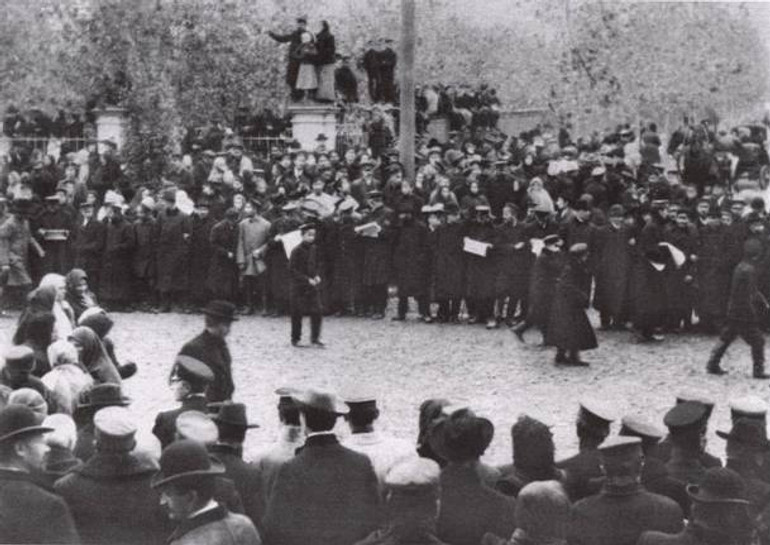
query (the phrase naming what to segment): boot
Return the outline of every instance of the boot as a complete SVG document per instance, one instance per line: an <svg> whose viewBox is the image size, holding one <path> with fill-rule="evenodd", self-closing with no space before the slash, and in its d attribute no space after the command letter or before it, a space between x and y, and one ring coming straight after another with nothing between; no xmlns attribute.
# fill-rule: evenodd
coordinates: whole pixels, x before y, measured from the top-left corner
<svg viewBox="0 0 770 545"><path fill-rule="evenodd" d="M567 361L566 360L567 365L585 367L589 366L590 364L580 359L579 351L575 350L571 350L569 354Z"/></svg>
<svg viewBox="0 0 770 545"><path fill-rule="evenodd" d="M567 359L565 351L562 349L557 348L557 350L554 362L555 362L555 364L559 365L567 363Z"/></svg>
<svg viewBox="0 0 770 545"><path fill-rule="evenodd" d="M720 342L713 350L707 364L707 373L720 376L728 373L720 365L721 359L727 348L727 344Z"/></svg>
<svg viewBox="0 0 770 545"><path fill-rule="evenodd" d="M770 378L770 374L766 373L764 364L764 360L755 360L753 367L753 378L758 379L766 379Z"/></svg>

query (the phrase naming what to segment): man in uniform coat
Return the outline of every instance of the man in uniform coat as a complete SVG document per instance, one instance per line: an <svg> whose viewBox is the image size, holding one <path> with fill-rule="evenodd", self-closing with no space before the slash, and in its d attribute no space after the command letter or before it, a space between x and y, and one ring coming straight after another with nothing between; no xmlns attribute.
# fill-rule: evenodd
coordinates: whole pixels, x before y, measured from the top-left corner
<svg viewBox="0 0 770 545"><path fill-rule="evenodd" d="M707 545L711 544L730 545L740 545L752 543L754 525L749 512L749 502L746 498L746 487L739 474L729 469L723 468L712 468L707 471L701 484L688 486L687 491L692 503L692 512L687 525L680 533L674 534L657 531L646 531L639 538L636 545Z"/></svg>
<svg viewBox="0 0 770 545"><path fill-rule="evenodd" d="M169 380L176 401L182 404L176 409L161 412L157 415L152 432L159 440L163 449L174 440L176 429L176 419L181 413L192 410L204 413L208 411L206 396L207 386L214 381L214 373L207 365L191 357L183 355L177 355Z"/></svg>
<svg viewBox="0 0 770 545"><path fill-rule="evenodd" d="M106 226L96 219L93 204L86 201L80 205L80 217L77 222L72 237L74 258L74 267L84 270L87 274L91 290L98 293L101 268L106 235Z"/></svg>
<svg viewBox="0 0 770 545"><path fill-rule="evenodd" d="M171 312L172 299L187 291L188 287L190 238L192 233L192 224L189 216L176 207L176 190L172 188L164 191L162 196L167 208L158 216L158 241L156 258L157 268L157 287L161 300L161 311L166 312Z"/></svg>
<svg viewBox="0 0 770 545"><path fill-rule="evenodd" d="M159 504L159 494L150 487L151 478L158 468L155 461L135 453L137 428L135 418L129 410L123 407L108 407L99 411L94 418L96 434L96 449L94 455L82 465L56 482L55 491L64 498L71 510L77 529L85 543L106 543L131 545L137 543L163 545L170 530L167 519Z"/></svg>
<svg viewBox="0 0 770 545"><path fill-rule="evenodd" d="M39 420L32 410L23 405L11 405L0 411L0 542L19 544L79 544L80 540L68 507L64 500L42 485L41 480L32 475L44 472L46 456L49 450L43 435L54 430L38 425Z"/></svg>
<svg viewBox="0 0 770 545"><path fill-rule="evenodd" d="M510 536L515 528L514 516L515 500L496 491L483 482L479 460L491 442L494 434L494 426L488 419L476 416L469 408L446 408L448 416L436 422L430 432L429 441L435 453L447 462L440 475L440 505L438 521L438 538L453 545L477 545L487 532L502 536Z"/></svg>
<svg viewBox="0 0 770 545"><path fill-rule="evenodd" d="M703 458L702 440L706 420L707 410L706 406L696 401L688 401L677 405L667 412L664 418L664 424L668 427L671 450L666 466L670 476L684 483L699 483L705 474L706 468Z"/></svg>
<svg viewBox="0 0 770 545"><path fill-rule="evenodd" d="M610 432L610 426L615 418L613 411L602 402L592 398L585 398L581 400L576 425L576 430L579 441L579 453L567 459L557 463L557 467L566 471L565 488L571 500L575 501L596 493L600 490L602 477L600 458L598 447L606 439Z"/></svg>
<svg viewBox="0 0 770 545"><path fill-rule="evenodd" d="M264 506L260 499L263 494L261 487L261 476L256 466L243 460L243 445L246 433L249 429L258 428L258 425L249 423L246 414L246 408L244 404L227 401L217 405L217 414L211 418L216 424L218 431L218 439L216 443L209 446L208 451L216 457L225 467L225 477L232 481L243 502L244 512L251 520L259 530L264 511Z"/></svg>
<svg viewBox="0 0 770 545"><path fill-rule="evenodd" d="M362 539L377 528L380 522L380 500L377 479L368 457L340 445L333 431L337 418L347 413L347 408L334 394L310 390L295 394L295 399L300 405L301 417L308 434L305 445L292 460L287 461L280 469L270 492L264 524L266 542L272 545L350 545Z"/></svg>
<svg viewBox="0 0 770 545"><path fill-rule="evenodd" d="M385 527L372 533L356 545L445 545L437 536L436 522L438 511L440 468L436 462L424 458L415 457L398 462L386 475L384 484L388 491L387 502L387 519Z"/></svg>
<svg viewBox="0 0 770 545"><path fill-rule="evenodd" d="M217 402L231 399L235 389L232 377L232 358L225 339L230 333L232 323L238 320L235 314L235 306L230 302L214 300L209 303L204 310L205 320L205 330L199 335L184 345L180 351L180 355L189 356L202 362L210 368L214 375L214 379L206 391L206 399L210 402Z"/></svg>
<svg viewBox="0 0 770 545"><path fill-rule="evenodd" d="M756 306L760 305L767 309L768 303L761 294L758 288L756 263L761 254L761 244L755 240L748 240L744 247L744 257L733 273L727 310L727 322L720 335L720 340L712 352L707 365L707 371L712 374L721 375L727 373L720 365L721 359L732 342L740 335L750 345L753 363L753 377L759 379L766 379L770 377L765 371L764 338L759 327L759 318Z"/></svg>
<svg viewBox="0 0 770 545"><path fill-rule="evenodd" d="M55 194L45 198L45 208L32 227L45 253L42 260L40 273L45 274L49 273L66 274L71 267L70 242L69 238L76 221L76 212L74 208L66 203L66 198L63 190L58 190ZM65 235L57 231L66 231Z"/></svg>
<svg viewBox="0 0 770 545"><path fill-rule="evenodd" d="M215 499L216 480L225 472L224 465L211 457L202 444L191 440L180 440L166 448L160 458L160 469L152 479L152 487L160 490L161 497L160 502L168 511L168 516L179 524L166 542L170 545L193 545L226 543L230 545L261 545L260 536L253 524L245 515L232 513Z"/></svg>
<svg viewBox="0 0 770 545"><path fill-rule="evenodd" d="M291 276L291 289L290 293L291 313L291 340L292 346L299 347L302 334L302 321L304 316L310 316L311 332L310 339L313 346L321 348L325 345L320 339L322 319L321 296L320 292L321 280L320 273L321 257L315 243L316 233L316 224L307 223L300 227L302 242L292 250L289 262L289 268Z"/></svg>
<svg viewBox="0 0 770 545"><path fill-rule="evenodd" d="M681 508L671 499L646 491L640 482L643 460L641 439L634 437L615 436L605 441L599 448L605 479L600 493L574 503L568 541L575 545L635 545L642 532L653 530L671 533L679 532L683 527L683 514Z"/></svg>

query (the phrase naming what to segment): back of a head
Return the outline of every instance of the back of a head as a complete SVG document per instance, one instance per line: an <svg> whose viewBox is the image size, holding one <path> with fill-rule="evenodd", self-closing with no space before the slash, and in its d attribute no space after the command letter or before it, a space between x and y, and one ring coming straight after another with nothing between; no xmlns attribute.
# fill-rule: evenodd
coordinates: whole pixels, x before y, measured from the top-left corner
<svg viewBox="0 0 770 545"><path fill-rule="evenodd" d="M279 400L277 408L278 408L279 421L286 426L300 426L299 408L296 402L288 396L281 396Z"/></svg>
<svg viewBox="0 0 770 545"><path fill-rule="evenodd" d="M77 439L77 430L74 420L69 415L57 413L46 417L42 425L53 429L54 430L46 435L46 441L49 446L62 448L70 451L74 449Z"/></svg>
<svg viewBox="0 0 770 545"><path fill-rule="evenodd" d="M31 388L20 388L11 393L8 400L8 405L22 405L27 407L33 411L37 419L39 425L42 423L48 414L48 407L47 403L43 397L38 391Z"/></svg>
<svg viewBox="0 0 770 545"><path fill-rule="evenodd" d="M537 481L526 485L520 492L517 498L515 517L518 528L526 532L527 536L534 542L550 542L554 540L565 540L570 513L570 502L561 484L556 481Z"/></svg>
<svg viewBox="0 0 770 545"><path fill-rule="evenodd" d="M328 411L305 406L303 406L301 411L304 416L306 427L309 432L318 432L331 431L335 426L337 419L337 414Z"/></svg>
<svg viewBox="0 0 770 545"><path fill-rule="evenodd" d="M521 415L511 429L514 465L520 468L551 468L554 464L555 448L551 431L545 424L526 415Z"/></svg>

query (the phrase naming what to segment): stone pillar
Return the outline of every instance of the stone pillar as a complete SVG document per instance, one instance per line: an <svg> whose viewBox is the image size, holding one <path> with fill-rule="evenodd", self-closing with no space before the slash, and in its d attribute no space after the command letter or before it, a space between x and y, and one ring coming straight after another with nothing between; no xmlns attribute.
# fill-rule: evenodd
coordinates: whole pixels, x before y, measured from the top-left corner
<svg viewBox="0 0 770 545"><path fill-rule="evenodd" d="M292 130L292 138L300 143L302 150L313 151L318 144L317 137L323 133L327 138L327 146L330 150L335 148L337 133L336 108L330 105L307 103L309 104L293 104L289 106L288 111L291 116Z"/></svg>
<svg viewBox="0 0 770 545"><path fill-rule="evenodd" d="M98 149L101 154L105 145L102 141L113 141L117 146L119 152L123 147L128 126L128 119L126 110L118 107L106 107L96 112L96 133L98 144Z"/></svg>

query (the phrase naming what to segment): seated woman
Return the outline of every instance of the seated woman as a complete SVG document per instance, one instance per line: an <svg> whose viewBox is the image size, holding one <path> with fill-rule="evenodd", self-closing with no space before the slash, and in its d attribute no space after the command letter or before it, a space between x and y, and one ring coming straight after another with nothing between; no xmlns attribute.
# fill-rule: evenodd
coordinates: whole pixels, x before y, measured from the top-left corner
<svg viewBox="0 0 770 545"><path fill-rule="evenodd" d="M92 386L94 381L92 377L80 363L77 350L74 345L65 340L60 340L51 344L48 348L48 360L53 368L40 379L51 392L51 397L56 407L56 412L72 415L77 407L81 393L87 390Z"/></svg>
<svg viewBox="0 0 770 545"><path fill-rule="evenodd" d="M91 374L96 384L107 383L121 384L122 380L117 369L110 359L101 341L95 332L88 327L80 326L75 328L69 340L76 348L78 352L81 365Z"/></svg>
<svg viewBox="0 0 770 545"><path fill-rule="evenodd" d="M91 328L101 340L110 359L119 372L123 379L129 378L135 374L137 370L137 365L133 362L129 361L125 365L121 365L116 356L114 343L108 336L113 327L114 323L105 310L99 307L91 307L82 314L77 324Z"/></svg>
<svg viewBox="0 0 770 545"><path fill-rule="evenodd" d="M84 270L75 268L71 270L66 276L65 280L66 288L66 293L65 297L73 312L75 321L77 321L85 310L99 305L95 295L90 289L88 283L88 276Z"/></svg>

